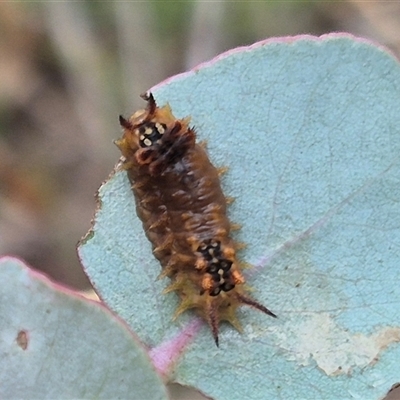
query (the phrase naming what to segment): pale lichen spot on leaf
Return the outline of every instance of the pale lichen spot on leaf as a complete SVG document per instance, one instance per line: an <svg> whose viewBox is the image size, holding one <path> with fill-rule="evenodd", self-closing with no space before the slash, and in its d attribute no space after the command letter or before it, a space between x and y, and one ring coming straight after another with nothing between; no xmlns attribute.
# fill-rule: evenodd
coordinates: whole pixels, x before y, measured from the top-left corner
<svg viewBox="0 0 400 400"><path fill-rule="evenodd" d="M384 327L369 335L351 332L339 326L328 313L319 313L317 314L305 314L301 322L290 320L280 328L271 326L270 330L276 338L279 347L285 351L287 357L303 366L309 366L313 360L320 369L330 376L352 373L353 369L361 369L379 362L379 356L390 344L400 342L400 327Z"/></svg>

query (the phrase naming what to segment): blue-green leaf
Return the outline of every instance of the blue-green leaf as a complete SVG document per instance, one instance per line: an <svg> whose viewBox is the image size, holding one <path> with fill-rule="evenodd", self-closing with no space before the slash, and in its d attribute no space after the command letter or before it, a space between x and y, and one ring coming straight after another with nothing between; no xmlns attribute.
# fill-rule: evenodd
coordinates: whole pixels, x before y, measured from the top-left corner
<svg viewBox="0 0 400 400"><path fill-rule="evenodd" d="M243 225L236 238L248 244L242 258L257 266L247 274L255 298L279 315L276 320L250 309L242 309L240 317L245 329L241 335L228 325L222 325L219 348L215 347L209 330L205 325L176 365L172 379L197 388L216 399L244 399L305 398L309 399L380 398L400 379L400 267L400 67L396 60L384 50L364 41L344 35L331 35L320 38L304 37L272 40L230 52L188 73L173 78L152 89L159 105L169 102L176 117L190 116L200 139L207 139L210 157L217 166L229 166L229 171L223 179L224 193L237 199L228 212L232 220ZM161 295L168 280L155 281L160 269L136 215L134 201L126 174L119 172L100 188L99 203L93 230L80 247L80 257L100 295L135 331L146 344L153 347L178 335L194 314L187 313L176 322L170 321L178 300L174 294Z"/></svg>
<svg viewBox="0 0 400 400"><path fill-rule="evenodd" d="M39 274L32 271L19 260L4 256L0 261L0 363L0 399L63 399L82 398L111 399L166 399L168 395L161 379L156 373L145 350L132 335L124 324L98 303L87 300L55 285Z"/></svg>

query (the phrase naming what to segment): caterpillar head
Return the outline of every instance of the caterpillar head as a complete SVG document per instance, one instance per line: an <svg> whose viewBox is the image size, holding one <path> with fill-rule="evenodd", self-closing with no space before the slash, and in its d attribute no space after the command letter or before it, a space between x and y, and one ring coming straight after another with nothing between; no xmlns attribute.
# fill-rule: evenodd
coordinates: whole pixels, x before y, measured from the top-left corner
<svg viewBox="0 0 400 400"><path fill-rule="evenodd" d="M168 104L160 108L157 106L153 96L150 92L141 96L148 102L147 107L134 113L128 120L120 115L120 123L124 130L123 137L115 142L120 149L127 163L142 166L147 165L150 175L159 175L169 166L181 159L189 148L194 146L195 142L195 134L194 130L188 127L189 118L179 120L174 117Z"/></svg>

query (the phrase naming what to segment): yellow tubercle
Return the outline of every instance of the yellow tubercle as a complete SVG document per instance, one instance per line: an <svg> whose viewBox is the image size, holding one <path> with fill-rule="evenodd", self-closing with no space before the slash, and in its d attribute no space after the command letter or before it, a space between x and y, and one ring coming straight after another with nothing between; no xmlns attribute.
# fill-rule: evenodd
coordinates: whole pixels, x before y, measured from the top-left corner
<svg viewBox="0 0 400 400"><path fill-rule="evenodd" d="M240 225L242 224L235 223L231 223L230 226L231 231L235 231L240 230L242 226Z"/></svg>
<svg viewBox="0 0 400 400"><path fill-rule="evenodd" d="M231 205L235 200L235 197L228 196L224 198L226 199L225 200L227 205Z"/></svg>
<svg viewBox="0 0 400 400"><path fill-rule="evenodd" d="M237 270L233 270L232 272L232 276L235 283L235 285L239 285L245 283L245 280L242 274Z"/></svg>
<svg viewBox="0 0 400 400"><path fill-rule="evenodd" d="M220 176L226 173L229 169L228 167L220 167L218 168L217 169L218 175Z"/></svg>

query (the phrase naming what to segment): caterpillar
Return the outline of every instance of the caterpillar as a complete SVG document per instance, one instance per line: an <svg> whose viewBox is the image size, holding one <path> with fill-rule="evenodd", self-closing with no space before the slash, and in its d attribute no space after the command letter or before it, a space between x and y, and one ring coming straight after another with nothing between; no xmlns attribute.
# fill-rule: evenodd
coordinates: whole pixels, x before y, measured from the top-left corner
<svg viewBox="0 0 400 400"><path fill-rule="evenodd" d="M172 282L164 291L166 293L175 291L182 300L175 313L174 318L189 309L194 309L209 324L215 343L219 347L219 325L221 321L227 321L239 331L243 331L236 315L237 308L242 305L250 306L276 318L270 310L249 296L244 286L245 281L236 254L238 246L230 236L232 225L227 216L227 200L222 191L218 171L211 163L203 146L197 143L195 130L189 126L190 117L176 120L168 104L159 109L152 94L148 93L140 96L147 102L147 107L134 113L128 120L120 115L120 123L123 129L123 137L115 141L122 154L122 168L127 171L134 195L137 213L143 224L145 232L153 247L153 253L162 265L161 277L169 277Z"/></svg>

